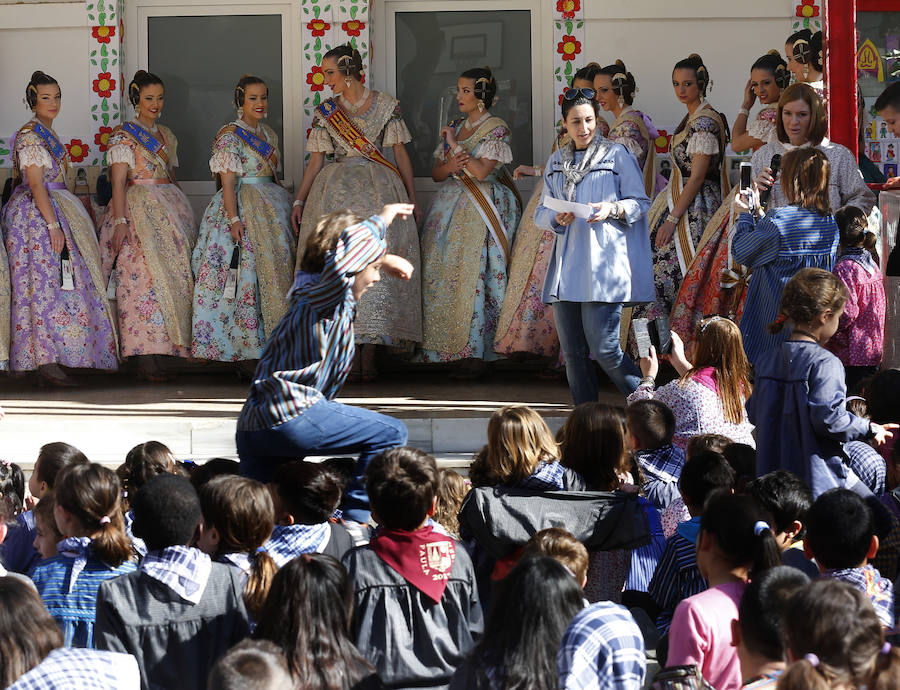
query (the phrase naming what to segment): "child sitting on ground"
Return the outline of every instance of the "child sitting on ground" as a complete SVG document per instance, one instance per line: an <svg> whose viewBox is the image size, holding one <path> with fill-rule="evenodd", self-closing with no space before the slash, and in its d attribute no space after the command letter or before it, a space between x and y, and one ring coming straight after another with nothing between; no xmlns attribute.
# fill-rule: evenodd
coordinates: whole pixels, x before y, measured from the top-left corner
<svg viewBox="0 0 900 690"><path fill-rule="evenodd" d="M80 450L66 443L54 442L42 446L36 459L28 485L29 491L34 499L40 499L53 488L58 473L65 467L71 464L83 464L89 461ZM26 574L41 559L41 555L37 552L33 545L35 538L35 524L33 514L30 510L17 514L15 525L11 530L6 541L0 548L0 559L10 571Z"/></svg>
<svg viewBox="0 0 900 690"><path fill-rule="evenodd" d="M540 491L581 490L585 488L585 482L578 473L559 462L559 448L544 419L534 410L526 406L504 406L495 411L489 420L487 434L487 444L476 456L469 469L469 477L474 487L491 486L506 486Z"/></svg>
<svg viewBox="0 0 900 690"><path fill-rule="evenodd" d="M459 540L459 522L458 515L463 501L470 488L470 482L457 472L451 469L443 468L438 470L436 493L436 502L433 520L444 527L453 538Z"/></svg>
<svg viewBox="0 0 900 690"><path fill-rule="evenodd" d="M135 570L130 541L125 533L120 504L121 486L115 472L97 464L71 464L58 474L54 488L55 518L59 530L65 537L58 545L58 554L37 564L30 575L50 614L62 628L65 647L93 647L95 642L96 595L101 583Z"/></svg>
<svg viewBox="0 0 900 690"><path fill-rule="evenodd" d="M668 507L679 495L678 482L685 459L684 451L672 443L675 426L675 416L667 405L657 400L649 399L636 401L625 408L626 424L626 442L639 465L646 479L642 487L647 498L655 508L661 511Z"/></svg>
<svg viewBox="0 0 900 690"><path fill-rule="evenodd" d="M41 559L48 559L54 557L58 553L57 544L64 539L58 528L55 518L55 499L52 491L44 495L32 511L35 528L35 538L33 544L34 548L40 553Z"/></svg>
<svg viewBox="0 0 900 690"><path fill-rule="evenodd" d="M404 447L386 451L373 459L366 472L366 485L374 518L380 527L369 545L354 548L344 557L343 562L354 585L353 637L359 650L373 663L385 684L390 687L441 687L448 683L455 670L481 635L484 625L472 563L464 548L427 522L434 509L437 466L434 458L419 450Z"/></svg>
<svg viewBox="0 0 900 690"><path fill-rule="evenodd" d="M869 602L859 590L844 582L820 578L798 592L789 601L783 618L782 627L786 657L791 664L780 677L777 686L779 690L828 690L832 688L867 688L871 690L886 690L900 687L900 649L885 642L885 632Z"/></svg>
<svg viewBox="0 0 900 690"><path fill-rule="evenodd" d="M859 382L875 373L882 359L885 323L886 302L883 276L879 268L877 258L873 256L877 239L875 235L868 231L868 220L866 214L859 208L847 205L835 212L835 219L840 230L839 255L832 272L847 286L848 296L836 331L828 343L827 348L838 357L845 367L847 390L854 390Z"/></svg>
<svg viewBox="0 0 900 690"><path fill-rule="evenodd" d="M791 471L807 482L815 498L834 487L850 488L864 494L870 493L847 466L842 444L857 439L874 438L879 445L891 437L896 424L879 424L854 415L845 409L846 390L844 369L839 359L825 349L824 345L835 332L846 301L847 289L835 275L822 269L806 268L799 271L785 286L780 305L780 318L769 327L772 332L780 332L787 320L793 325L791 338L761 355L756 367L754 392L747 403L748 414L757 427L758 445L757 467L759 475L782 467Z"/></svg>
<svg viewBox="0 0 900 690"><path fill-rule="evenodd" d="M274 509L270 493L266 487L255 480L238 476L224 475L212 479L199 490L199 500L203 518L199 527L196 546L216 561L237 568L243 582L244 602L251 619L257 620L264 604L277 566L269 554L260 548L271 535L274 524Z"/></svg>
<svg viewBox="0 0 900 690"><path fill-rule="evenodd" d="M233 645L249 635L249 628L239 573L235 568L211 561L210 557L198 549L188 546L193 540L202 517L197 493L186 478L163 473L147 481L133 498L134 531L146 544L148 551L136 572L103 583L97 595L96 648L133 654L140 668L142 686L202 690L206 687L209 671L218 659Z"/></svg>
<svg viewBox="0 0 900 690"><path fill-rule="evenodd" d="M584 588L587 582L589 554L585 546L570 533L562 528L555 527L545 529L535 533L525 546L522 553L522 559L533 557L548 557L556 560L569 570L580 587Z"/></svg>
<svg viewBox="0 0 900 690"><path fill-rule="evenodd" d="M147 481L155 476L166 473L173 474L176 470L176 459L168 447L158 441L149 441L133 447L127 454L123 468L123 473L125 478L123 483L125 496L129 498L134 496ZM132 528L133 520L133 511L129 508L125 513L125 523L126 531L132 541L133 547L139 557L143 557L146 553L146 547L140 538L134 537Z"/></svg>
<svg viewBox="0 0 900 690"><path fill-rule="evenodd" d="M729 438L720 434L701 434L690 438L685 452L686 461L699 453L707 450L719 453L724 453L725 448L729 446L732 442ZM675 532L680 523L690 520L691 516L680 494L678 495L661 514L661 521L664 535L666 539L670 538Z"/></svg>
<svg viewBox="0 0 900 690"><path fill-rule="evenodd" d="M385 232L395 217L407 218L413 211L413 204L387 204L379 214L363 220L348 211L334 212L321 218L308 239L302 261L289 295L289 310L270 335L259 362L249 394L237 422L236 442L241 461L241 474L269 483L278 464L312 455L360 452L353 479L343 503L345 518L361 523L368 523L368 501L362 481L368 462L382 450L406 444L408 433L403 422L367 409L353 407L334 401L351 368L354 352L353 322L357 304L365 291L379 280L381 268L394 277L408 281L414 267L404 259L386 252Z"/></svg>
<svg viewBox="0 0 900 690"><path fill-rule="evenodd" d="M208 680L208 690L296 690L296 685L289 672L279 646L267 640L244 640L229 650L214 666Z"/></svg>
<svg viewBox="0 0 900 690"><path fill-rule="evenodd" d="M696 554L696 542L706 501L716 492L731 492L734 479L734 472L720 453L704 451L688 459L682 471L680 482L681 494L692 516L690 520L679 525L675 533L667 540L665 549L648 588L649 595L656 607L656 611L647 611L655 621L660 635L667 634L676 606L681 601L706 589L707 584L697 565Z"/></svg>
<svg viewBox="0 0 900 690"><path fill-rule="evenodd" d="M767 521L768 515L752 497L721 493L710 498L702 515L696 550L697 565L709 588L680 602L675 611L669 632L667 666L697 665L706 681L717 690L739 690L742 685L740 662L732 642L732 621L738 617L738 609L747 581L761 575L763 571L780 564L780 553L773 533Z"/></svg>
<svg viewBox="0 0 900 690"><path fill-rule="evenodd" d="M262 547L271 557L279 568L301 554L315 552L329 555L339 560L354 546L354 538L342 524L329 521L341 499L341 479L332 471L320 464L298 460L282 464L276 469L273 481L269 486L275 510L275 524L271 536Z"/></svg>
<svg viewBox="0 0 900 690"><path fill-rule="evenodd" d="M834 489L824 493L812 504L807 517L807 534L803 544L807 558L814 558L823 576L845 581L862 591L871 601L883 625L887 628L894 628L894 595L892 583L881 575L869 562L878 553L879 541L875 533L874 517L871 509L862 498L853 492L845 489Z"/></svg>
<svg viewBox="0 0 900 690"><path fill-rule="evenodd" d="M789 600L795 594L809 584L809 577L791 567L779 566L762 572L747 585L740 602L738 619L731 622L731 631L740 665L744 690L762 690L766 688L775 689L778 678L786 667L782 633L782 619Z"/></svg>

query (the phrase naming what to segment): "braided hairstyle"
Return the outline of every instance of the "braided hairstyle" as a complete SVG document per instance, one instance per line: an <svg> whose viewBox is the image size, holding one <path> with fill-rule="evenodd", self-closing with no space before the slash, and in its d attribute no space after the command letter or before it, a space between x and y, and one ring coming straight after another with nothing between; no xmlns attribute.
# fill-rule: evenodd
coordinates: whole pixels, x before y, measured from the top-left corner
<svg viewBox="0 0 900 690"><path fill-rule="evenodd" d="M337 63L339 73L345 77L349 77L358 80L362 80L363 64L362 58L358 50L348 43L333 48L325 53L322 59L329 58L334 59Z"/></svg>
<svg viewBox="0 0 900 690"><path fill-rule="evenodd" d="M791 48L791 52L795 61L802 65L808 66L817 72L822 72L824 67L823 44L823 37L821 31L813 33L808 29L803 29L789 36L786 42Z"/></svg>
<svg viewBox="0 0 900 690"><path fill-rule="evenodd" d="M138 70L131 81L128 86L128 95L129 101L134 107L139 103L141 91L146 87L152 85L164 86L161 78L154 74L143 70Z"/></svg>
<svg viewBox="0 0 900 690"><path fill-rule="evenodd" d="M635 93L637 89L635 80L633 74L628 71L624 63L621 59L617 59L614 64L602 68L599 73L609 76L611 81L613 90L616 95L621 97L626 105L632 105Z"/></svg>
<svg viewBox="0 0 900 690"><path fill-rule="evenodd" d="M692 53L686 58L678 61L674 66L673 71L680 69L689 69L694 71L696 75L696 80L702 96L706 96L708 87L711 86L711 80L707 69L700 55L696 53Z"/></svg>
<svg viewBox="0 0 900 690"><path fill-rule="evenodd" d="M240 108L243 106L245 99L245 90L247 86L254 85L260 85L267 86L264 80L258 77L249 74L245 74L240 77L234 91L233 102L236 108Z"/></svg>
<svg viewBox="0 0 900 690"><path fill-rule="evenodd" d="M490 67L486 66L482 68L475 68L467 70L459 76L462 78L475 80L474 91L474 95L483 103L485 108L488 109L494 105L497 89L496 81L493 76Z"/></svg>
<svg viewBox="0 0 900 690"><path fill-rule="evenodd" d="M755 61L751 66L751 70L765 70L772 74L776 84L779 88L784 89L791 84L791 74L787 67L787 63L781 56L777 50L772 49Z"/></svg>
<svg viewBox="0 0 900 690"><path fill-rule="evenodd" d="M28 108L32 110L36 108L38 94L37 87L41 85L59 85L56 79L40 70L34 71L26 88L25 98L25 102Z"/></svg>

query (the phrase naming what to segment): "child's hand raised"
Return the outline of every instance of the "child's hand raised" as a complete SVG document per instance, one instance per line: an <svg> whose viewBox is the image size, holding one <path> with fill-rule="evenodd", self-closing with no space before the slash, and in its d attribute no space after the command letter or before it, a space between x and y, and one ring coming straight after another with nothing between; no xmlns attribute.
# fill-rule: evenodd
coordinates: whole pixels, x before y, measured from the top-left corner
<svg viewBox="0 0 900 690"><path fill-rule="evenodd" d="M378 215L384 220L385 224L389 226L393 222L394 218L398 216L405 219L414 213L415 205L410 203L395 203L385 205Z"/></svg>
<svg viewBox="0 0 900 690"><path fill-rule="evenodd" d="M413 274L414 268L410 262L399 256L391 254L387 254L382 258L381 270L394 277L404 280L409 280Z"/></svg>
<svg viewBox="0 0 900 690"><path fill-rule="evenodd" d="M881 446L889 439L893 437L893 430L900 428L900 424L895 423L879 424L871 421L870 428L876 445Z"/></svg>

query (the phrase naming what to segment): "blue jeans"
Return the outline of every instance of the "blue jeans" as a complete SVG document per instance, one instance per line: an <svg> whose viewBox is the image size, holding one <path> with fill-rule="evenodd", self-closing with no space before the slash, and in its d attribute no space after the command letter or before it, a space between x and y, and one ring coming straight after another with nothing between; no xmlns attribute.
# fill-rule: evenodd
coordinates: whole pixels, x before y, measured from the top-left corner
<svg viewBox="0 0 900 690"><path fill-rule="evenodd" d="M354 407L323 399L313 405L298 416L266 430L254 431L236 431L236 443L240 461L240 474L264 482L271 481L279 464L313 455L342 455L359 453L352 480L346 492L342 506L345 517L362 523L369 522L369 503L363 482L364 473L372 458L384 450L405 445L408 438L408 430L403 422L367 409Z"/></svg>
<svg viewBox="0 0 900 690"><path fill-rule="evenodd" d="M622 305L618 303L590 302L563 302L552 303L555 324L566 363L566 373L574 404L597 401L599 393L598 380L590 358L591 354L619 390L627 396L639 386L640 371L629 357L620 348L620 329Z"/></svg>

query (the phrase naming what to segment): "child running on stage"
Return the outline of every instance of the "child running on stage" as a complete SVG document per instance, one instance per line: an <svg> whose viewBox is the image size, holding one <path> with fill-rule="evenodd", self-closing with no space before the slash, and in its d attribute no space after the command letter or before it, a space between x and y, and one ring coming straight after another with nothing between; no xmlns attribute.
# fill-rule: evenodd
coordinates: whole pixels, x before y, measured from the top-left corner
<svg viewBox="0 0 900 690"><path fill-rule="evenodd" d="M386 449L405 445L409 433L402 422L366 409L352 407L333 401L350 371L354 353L353 323L359 298L380 279L380 270L406 281L412 276L413 267L406 259L386 253L385 231L395 217L407 218L413 211L413 204L387 204L380 213L364 220L346 210L324 215L307 241L306 250L289 295L290 306L265 347L237 425L236 441L243 475L269 483L278 464L312 455L360 454L343 506L345 518L364 523L369 519L368 498L361 482L371 458Z"/></svg>
<svg viewBox="0 0 900 690"><path fill-rule="evenodd" d="M779 468L788 469L803 479L816 497L832 488L847 488L868 496L870 492L848 467L843 444L854 440L873 439L880 445L890 438L897 424L877 424L846 410L845 372L841 361L823 347L836 331L847 297L847 287L832 273L818 268L804 268L786 284L781 300L778 319L769 327L772 332L780 332L786 320L793 326L790 339L762 355L757 365L754 390L747 403L747 412L751 422L755 424L758 442L757 473L761 475Z"/></svg>

